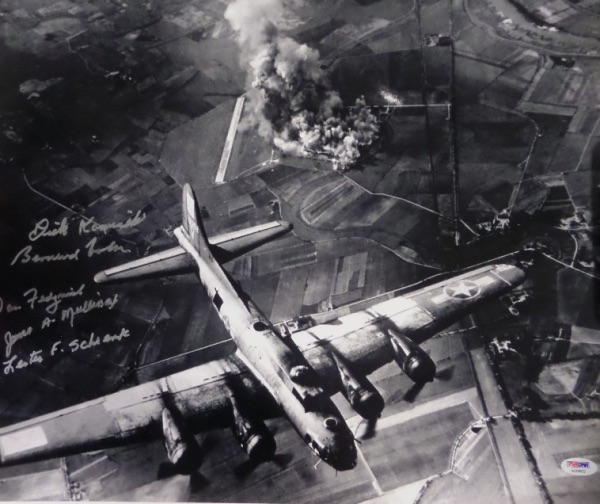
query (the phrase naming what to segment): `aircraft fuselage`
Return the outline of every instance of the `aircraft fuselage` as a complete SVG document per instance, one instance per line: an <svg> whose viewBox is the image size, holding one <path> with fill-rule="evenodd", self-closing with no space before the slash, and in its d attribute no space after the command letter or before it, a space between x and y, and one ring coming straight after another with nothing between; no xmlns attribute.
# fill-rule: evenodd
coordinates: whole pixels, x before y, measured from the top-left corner
<svg viewBox="0 0 600 504"><path fill-rule="evenodd" d="M283 340L274 330L271 324L251 301L243 300L219 264L215 261L207 247L196 250L184 228L177 228L175 233L180 245L192 256L197 265L198 277L212 301L219 315L237 346L237 354L274 398L306 444L321 458L338 470L347 470L356 466L357 453L352 433L336 407L320 385L317 374L295 346Z"/></svg>

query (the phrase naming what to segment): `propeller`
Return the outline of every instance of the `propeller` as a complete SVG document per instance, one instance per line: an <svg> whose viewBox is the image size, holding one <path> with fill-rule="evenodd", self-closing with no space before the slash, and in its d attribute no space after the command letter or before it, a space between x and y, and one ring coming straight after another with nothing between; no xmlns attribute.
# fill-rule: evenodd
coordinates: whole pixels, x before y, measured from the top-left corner
<svg viewBox="0 0 600 504"><path fill-rule="evenodd" d="M189 482L190 494L196 494L209 485L211 481L200 473L200 466L199 464L198 468L190 473L190 478ZM206 455L212 451L217 446L218 442L216 439L209 435L203 438L201 447L201 458L198 463L202 464Z"/></svg>
<svg viewBox="0 0 600 504"><path fill-rule="evenodd" d="M189 480L188 484L190 493L194 494L198 492L209 485L211 482L198 471L193 471L189 473ZM169 462L164 462L159 465L157 476L157 480L164 480L181 475L180 471L177 470L174 465Z"/></svg>
<svg viewBox="0 0 600 504"><path fill-rule="evenodd" d="M211 482L198 471L189 474L189 488L191 494L195 494L209 485Z"/></svg>
<svg viewBox="0 0 600 504"><path fill-rule="evenodd" d="M401 400L404 400L412 403L424 387L425 383L419 385L418 383L414 383L406 392L401 389L398 389L386 397L386 404L394 404ZM452 378L454 371L454 366L453 364L442 369L437 370L434 376L434 380L448 381Z"/></svg>
<svg viewBox="0 0 600 504"><path fill-rule="evenodd" d="M393 404L401 400L411 403L415 401L420 393L428 382L416 382L407 390L398 389L386 398L386 404ZM361 441L374 438L376 434L378 418L368 419L363 418L357 425L355 429L354 436L355 440L360 443ZM454 366L453 364L442 369L437 370L433 378L441 381L448 381L452 378L454 371ZM362 431L358 434L359 429Z"/></svg>
<svg viewBox="0 0 600 504"><path fill-rule="evenodd" d="M354 438L359 444L364 440L370 439L375 437L376 433L377 424L378 418L366 419L363 418L357 425L354 434ZM364 426L361 433L357 436L360 426Z"/></svg>
<svg viewBox="0 0 600 504"><path fill-rule="evenodd" d="M403 400L412 404L416 399L419 393L424 389L425 383L423 382L416 382L409 388L403 396Z"/></svg>
<svg viewBox="0 0 600 504"><path fill-rule="evenodd" d="M443 381L447 381L451 380L452 377L454 372L454 365L451 365L443 369L437 371L434 378Z"/></svg>
<svg viewBox="0 0 600 504"><path fill-rule="evenodd" d="M234 475L240 480L245 480L255 471L262 462L258 462L248 458L234 468ZM294 457L294 455L290 453L284 453L280 454L275 454L270 462L274 464L281 469L283 469L287 467Z"/></svg>
<svg viewBox="0 0 600 504"><path fill-rule="evenodd" d="M426 384L425 382L416 382L407 390L403 396L403 400L404 400L410 403L413 403L424 388ZM434 376L434 379L442 381L448 381L452 378L454 371L454 365L451 365L441 370L437 370Z"/></svg>
<svg viewBox="0 0 600 504"><path fill-rule="evenodd" d="M213 438L208 436L203 439L200 452L198 455L198 464L196 469L192 469L183 473L181 469L177 467L172 463L168 461L164 461L159 465L157 473L157 480L163 480L184 474L189 476L189 488L191 493L195 494L210 484L210 481L199 472L199 468L203 461L206 454L210 452L217 445L217 441Z"/></svg>

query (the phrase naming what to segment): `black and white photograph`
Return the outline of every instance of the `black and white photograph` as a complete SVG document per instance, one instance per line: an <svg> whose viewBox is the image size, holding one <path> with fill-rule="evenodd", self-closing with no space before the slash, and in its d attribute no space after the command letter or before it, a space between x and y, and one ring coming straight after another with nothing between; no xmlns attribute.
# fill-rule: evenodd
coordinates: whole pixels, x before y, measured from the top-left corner
<svg viewBox="0 0 600 504"><path fill-rule="evenodd" d="M600 325L596 251L600 158L600 0L0 0L0 502L51 501L463 504L595 504L600 502Z"/></svg>

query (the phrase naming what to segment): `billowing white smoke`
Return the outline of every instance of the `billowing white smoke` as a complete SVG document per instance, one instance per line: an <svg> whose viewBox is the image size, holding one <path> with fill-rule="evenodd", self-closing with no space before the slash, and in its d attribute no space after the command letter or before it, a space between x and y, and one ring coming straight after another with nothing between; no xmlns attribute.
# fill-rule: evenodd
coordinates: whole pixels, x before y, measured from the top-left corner
<svg viewBox="0 0 600 504"><path fill-rule="evenodd" d="M237 33L244 63L248 65L252 88L248 93L250 105L260 134L272 140L276 147L286 153L304 156L312 154L323 154L333 157L338 167L348 167L358 159L361 147L371 144L378 134L378 121L362 99L357 100L353 109L343 109L340 95L332 89L325 74L319 64L319 52L303 44L299 44L289 37L280 34L276 28L283 23L286 8L282 0L234 0L227 8L225 16Z"/></svg>

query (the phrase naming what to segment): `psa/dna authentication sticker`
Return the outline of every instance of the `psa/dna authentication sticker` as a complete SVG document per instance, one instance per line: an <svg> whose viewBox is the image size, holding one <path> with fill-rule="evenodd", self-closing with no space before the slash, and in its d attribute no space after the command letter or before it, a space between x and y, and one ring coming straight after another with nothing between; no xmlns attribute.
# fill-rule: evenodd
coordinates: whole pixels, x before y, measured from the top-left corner
<svg viewBox="0 0 600 504"><path fill-rule="evenodd" d="M577 457L573 457L562 461L561 465L561 469L565 472L573 475L580 476L588 476L593 474L597 472L597 467L596 463L587 459Z"/></svg>

